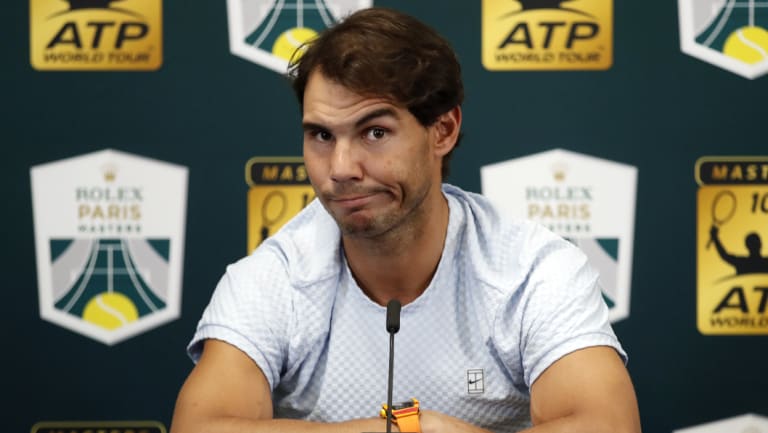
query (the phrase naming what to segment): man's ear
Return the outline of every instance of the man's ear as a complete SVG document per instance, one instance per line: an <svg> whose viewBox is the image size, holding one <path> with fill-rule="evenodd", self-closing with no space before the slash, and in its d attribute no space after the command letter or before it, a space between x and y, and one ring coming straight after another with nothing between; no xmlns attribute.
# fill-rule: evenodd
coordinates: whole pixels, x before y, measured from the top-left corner
<svg viewBox="0 0 768 433"><path fill-rule="evenodd" d="M450 152L455 146L457 142L461 128L462 114L460 106L457 106L438 117L432 127L436 137L434 150L436 156L441 157Z"/></svg>

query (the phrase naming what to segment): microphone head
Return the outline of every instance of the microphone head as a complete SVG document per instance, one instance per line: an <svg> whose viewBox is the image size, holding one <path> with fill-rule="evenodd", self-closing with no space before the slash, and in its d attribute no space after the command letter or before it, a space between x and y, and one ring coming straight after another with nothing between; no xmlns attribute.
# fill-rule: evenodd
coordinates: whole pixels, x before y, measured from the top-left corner
<svg viewBox="0 0 768 433"><path fill-rule="evenodd" d="M389 333L393 334L398 332L400 328L400 316L401 304L397 299L393 299L388 302L387 306L386 321L386 328Z"/></svg>

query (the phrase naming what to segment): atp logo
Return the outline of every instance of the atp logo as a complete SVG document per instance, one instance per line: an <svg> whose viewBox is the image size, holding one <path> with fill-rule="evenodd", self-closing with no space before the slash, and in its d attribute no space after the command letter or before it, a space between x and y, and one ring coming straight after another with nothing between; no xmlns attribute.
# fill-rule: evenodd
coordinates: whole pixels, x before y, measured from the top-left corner
<svg viewBox="0 0 768 433"><path fill-rule="evenodd" d="M749 79L758 78L768 71L768 3L754 0L737 1L733 0L678 0L681 50L689 55Z"/></svg>
<svg viewBox="0 0 768 433"><path fill-rule="evenodd" d="M310 183L307 171L302 157L293 157L253 157L245 164L246 182L249 186L247 203L248 213L248 253L252 252L260 244L279 229L312 201L316 196Z"/></svg>
<svg viewBox="0 0 768 433"><path fill-rule="evenodd" d="M487 70L585 70L608 69L612 63L612 0L482 0L482 61Z"/></svg>
<svg viewBox="0 0 768 433"><path fill-rule="evenodd" d="M64 432L71 433L157 433L165 433L168 431L161 422L155 421L42 421L35 424L31 429L31 433L60 433Z"/></svg>
<svg viewBox="0 0 768 433"><path fill-rule="evenodd" d="M742 156L731 157L713 156L700 158L696 164L696 179L699 186L697 197L697 322L699 331L706 335L768 335L768 258L764 246L768 236L768 157Z"/></svg>
<svg viewBox="0 0 768 433"><path fill-rule="evenodd" d="M294 0L228 0L227 5L229 25L230 51L235 55L282 74L287 72L288 63L298 49L324 29L332 26L341 19L357 10L372 7L372 0L316 0L312 1Z"/></svg>
<svg viewBox="0 0 768 433"><path fill-rule="evenodd" d="M181 292L181 277L186 204L187 168L109 150L59 161L35 166L31 170L40 309L42 318L106 344L114 344L179 316Z"/></svg>
<svg viewBox="0 0 768 433"><path fill-rule="evenodd" d="M30 53L32 66L39 70L157 70L162 62L162 0L30 0Z"/></svg>

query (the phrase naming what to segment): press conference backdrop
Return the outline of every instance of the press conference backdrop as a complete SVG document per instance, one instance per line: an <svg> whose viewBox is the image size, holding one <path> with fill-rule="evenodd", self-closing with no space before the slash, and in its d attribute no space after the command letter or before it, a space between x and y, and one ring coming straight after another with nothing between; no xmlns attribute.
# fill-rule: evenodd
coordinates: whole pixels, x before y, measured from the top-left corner
<svg viewBox="0 0 768 433"><path fill-rule="evenodd" d="M5 4L3 25L2 172L6 192L2 257L5 300L3 376L5 431L105 428L162 431L170 424L176 394L192 366L184 350L225 266L243 256L313 197L301 161L300 113L282 69L291 47L352 9L371 5L366 1L304 2L302 21L269 1L241 0L210 2L30 0ZM456 47L465 77L464 138L455 155L449 182L490 197L508 214L536 219L583 248L599 270L615 329L630 356L628 368L637 390L644 432L661 433L732 419L727 431L767 432L768 270L729 266L726 254L747 257L746 239L768 239L768 156L765 102L768 91L768 9L760 2L614 2L603 0L552 2L490 0L454 2L381 0L374 3L408 12L432 25ZM768 255L768 246L752 254Z"/></svg>

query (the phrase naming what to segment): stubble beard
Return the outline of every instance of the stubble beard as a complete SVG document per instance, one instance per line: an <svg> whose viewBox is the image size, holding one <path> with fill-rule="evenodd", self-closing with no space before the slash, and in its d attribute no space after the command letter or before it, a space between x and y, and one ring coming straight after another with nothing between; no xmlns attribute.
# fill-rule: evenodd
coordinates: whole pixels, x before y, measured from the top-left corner
<svg viewBox="0 0 768 433"><path fill-rule="evenodd" d="M423 231L423 227L427 222L425 205L432 186L428 180L415 189L404 193L402 202L394 209L386 209L383 213L360 218L356 221L354 217L347 219L333 215L333 216L343 235L351 240L369 241L376 245L381 249L390 251L398 245L406 245L407 241Z"/></svg>

